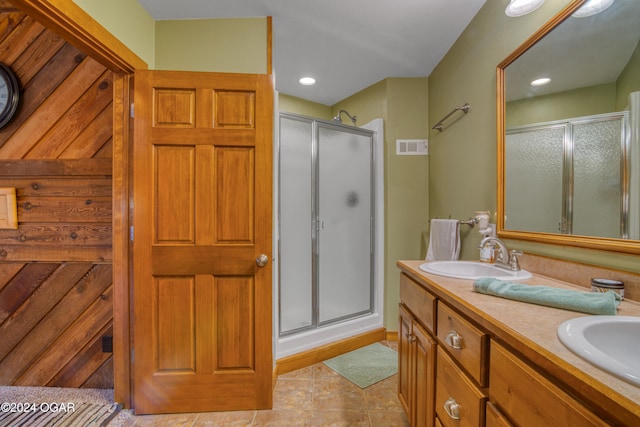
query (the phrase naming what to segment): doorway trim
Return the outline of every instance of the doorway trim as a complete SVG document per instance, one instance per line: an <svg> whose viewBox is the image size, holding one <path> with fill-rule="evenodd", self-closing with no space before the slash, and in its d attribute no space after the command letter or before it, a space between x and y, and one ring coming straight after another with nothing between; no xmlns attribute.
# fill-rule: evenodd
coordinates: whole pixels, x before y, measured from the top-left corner
<svg viewBox="0 0 640 427"><path fill-rule="evenodd" d="M113 114L112 195L112 260L114 297L113 308L113 342L114 400L131 408L131 397L129 309L130 281L129 276L129 148L131 144L129 110L133 71L137 69L148 69L147 64L71 0L11 0L15 6L109 69L113 72Z"/></svg>

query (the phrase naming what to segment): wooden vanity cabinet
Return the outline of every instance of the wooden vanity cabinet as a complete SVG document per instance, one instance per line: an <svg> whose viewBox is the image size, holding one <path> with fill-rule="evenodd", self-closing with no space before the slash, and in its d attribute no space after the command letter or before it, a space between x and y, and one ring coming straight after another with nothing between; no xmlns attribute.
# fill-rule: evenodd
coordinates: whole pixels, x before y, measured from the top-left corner
<svg viewBox="0 0 640 427"><path fill-rule="evenodd" d="M404 408L411 425L415 427L433 427L434 409L435 357L436 342L425 329L421 326L407 309L401 305L400 311L399 366L399 398Z"/></svg>
<svg viewBox="0 0 640 427"><path fill-rule="evenodd" d="M437 309L437 335L438 341L456 361L480 387L486 387L488 378L488 356L489 336L444 303L438 300Z"/></svg>
<svg viewBox="0 0 640 427"><path fill-rule="evenodd" d="M399 309L399 344L398 349L399 355L398 396L412 427L433 427L435 415L434 407L435 385L435 368L436 342L432 335L432 331L426 329L433 326L435 298L425 290L405 276L401 278L401 303Z"/></svg>
<svg viewBox="0 0 640 427"><path fill-rule="evenodd" d="M485 427L513 427L513 425L499 410L492 402L486 402L485 421Z"/></svg>
<svg viewBox="0 0 640 427"><path fill-rule="evenodd" d="M444 427L475 427L484 425L486 396L456 364L440 344L437 351L436 390L435 408L437 416Z"/></svg>
<svg viewBox="0 0 640 427"><path fill-rule="evenodd" d="M421 279L417 260L415 266L402 264L400 284L401 313L400 378L400 396L412 426L459 427L549 427L640 426L639 419L634 413L611 410L611 402L594 398L598 383L586 384L586 392L571 383L572 379L566 373L564 378L553 375L543 363L554 363L540 353L529 356L523 355L518 349L532 350L518 335L509 331L508 326L495 324L490 316L460 296L458 288L450 290L447 283ZM422 374L417 378L415 365L420 359L429 373L435 364L435 377ZM431 409L420 409L422 404ZM417 389L421 396L415 397Z"/></svg>
<svg viewBox="0 0 640 427"><path fill-rule="evenodd" d="M436 331L438 346L436 366L436 413L443 426L448 427L480 426L484 424L486 395L489 336L466 319L442 301L438 299L437 306L437 312Z"/></svg>
<svg viewBox="0 0 640 427"><path fill-rule="evenodd" d="M578 426L582 427L610 425L599 418L587 408L568 394L545 378L517 356L493 340L491 344L489 391L491 404L496 406L514 425L523 426L542 426L555 427ZM499 426L508 424L493 424Z"/></svg>

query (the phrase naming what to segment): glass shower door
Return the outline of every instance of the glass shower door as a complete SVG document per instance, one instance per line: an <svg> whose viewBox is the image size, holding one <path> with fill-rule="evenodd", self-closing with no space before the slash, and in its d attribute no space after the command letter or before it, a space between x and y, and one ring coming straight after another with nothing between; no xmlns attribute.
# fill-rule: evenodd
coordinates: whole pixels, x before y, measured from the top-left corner
<svg viewBox="0 0 640 427"><path fill-rule="evenodd" d="M318 321L320 325L371 312L373 307L372 276L373 220L372 171L373 141L370 133L359 133L355 127L352 134L329 124L318 123L317 197L316 254L318 288Z"/></svg>
<svg viewBox="0 0 640 427"><path fill-rule="evenodd" d="M505 225L507 229L571 234L600 237L628 238L629 196L629 147L628 112L618 112L523 126L507 130L506 145ZM560 224L560 228L555 229L554 224Z"/></svg>
<svg viewBox="0 0 640 427"><path fill-rule="evenodd" d="M553 233L565 232L563 223L564 173L564 160L566 125L506 132L506 173L505 210L506 214L505 227L510 230L524 230Z"/></svg>
<svg viewBox="0 0 640 427"><path fill-rule="evenodd" d="M622 237L623 230L620 225L625 223L622 217L621 188L621 178L623 174L621 170L623 149L621 145L623 129L623 116L617 116L602 120L594 120L575 124L573 128L573 189L573 234L617 238Z"/></svg>
<svg viewBox="0 0 640 427"><path fill-rule="evenodd" d="M313 121L281 116L279 157L279 242L279 305L280 333L285 334L312 326L314 322L313 318L312 223L312 157Z"/></svg>

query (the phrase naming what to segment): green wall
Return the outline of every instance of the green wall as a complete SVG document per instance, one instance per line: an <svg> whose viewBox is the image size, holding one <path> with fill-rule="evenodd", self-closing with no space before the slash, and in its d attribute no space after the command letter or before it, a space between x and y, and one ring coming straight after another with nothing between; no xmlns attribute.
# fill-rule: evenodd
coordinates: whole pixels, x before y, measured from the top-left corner
<svg viewBox="0 0 640 427"><path fill-rule="evenodd" d="M515 126L580 117L622 110L616 109L616 83L609 83L600 85L531 98L525 98L507 103L506 124L507 128Z"/></svg>
<svg viewBox="0 0 640 427"><path fill-rule="evenodd" d="M238 18L156 21L155 69L164 70L229 72L266 74L268 61L267 55L268 37L267 17L258 18Z"/></svg>
<svg viewBox="0 0 640 427"><path fill-rule="evenodd" d="M617 81L617 92L618 90L616 111L623 111L628 105L628 97L631 92L640 91L640 71L640 41L626 66Z"/></svg>
<svg viewBox="0 0 640 427"><path fill-rule="evenodd" d="M342 109L357 117L357 125L362 125L376 118L383 118L384 122L385 214L385 271L384 288L385 296L384 319L385 327L390 331L398 331L399 273L395 262L404 259L424 259L426 252L425 236L428 220L429 205L428 194L428 181L429 165L428 156L395 156L395 139L426 139L428 135L428 78L388 78L361 91L332 106L332 117Z"/></svg>
<svg viewBox="0 0 640 427"><path fill-rule="evenodd" d="M568 4L571 0L547 0L541 8L526 16L517 18L508 18L503 11L507 1L487 1L482 8L429 77L429 120L431 125L447 114L456 106L468 102L471 106L470 112L458 120L448 120L444 132L430 130L429 183L429 217L454 218L467 218L477 210L489 210L495 215L496 202L496 65L515 50L523 41ZM521 249L526 252L624 270L640 272L640 264L637 256L577 248L520 241L507 241L510 248ZM478 259L477 245L481 236L473 230L463 235L461 259Z"/></svg>
<svg viewBox="0 0 640 427"><path fill-rule="evenodd" d="M263 74L267 72L268 61L267 52L268 26L266 17L155 21L136 0L112 0L106 1L84 0L72 0L136 54L147 63L150 69L252 73Z"/></svg>
<svg viewBox="0 0 640 427"><path fill-rule="evenodd" d="M72 0L81 8L90 15L144 61L146 62L149 68L153 68L155 63L155 21L136 0L110 0L106 1L86 0Z"/></svg>
<svg viewBox="0 0 640 427"><path fill-rule="evenodd" d="M284 94L278 94L278 110L281 112L287 112L323 120L331 120L331 107L323 104L317 103L299 98Z"/></svg>

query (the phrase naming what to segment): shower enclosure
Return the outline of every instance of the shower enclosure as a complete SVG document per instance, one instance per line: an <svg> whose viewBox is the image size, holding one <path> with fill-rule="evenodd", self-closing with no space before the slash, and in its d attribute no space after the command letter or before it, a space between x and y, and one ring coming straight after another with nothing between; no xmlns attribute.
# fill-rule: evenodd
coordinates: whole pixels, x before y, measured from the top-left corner
<svg viewBox="0 0 640 427"><path fill-rule="evenodd" d="M585 235L602 237L629 238L629 172L630 168L628 111L517 127L507 130L506 141L506 228L516 230Z"/></svg>
<svg viewBox="0 0 640 427"><path fill-rule="evenodd" d="M359 332L362 328L381 327L379 303L376 299L377 264L376 260L379 225L376 190L378 186L376 144L377 132L370 130L289 114L282 113L280 117L278 159L278 236L277 321L278 337L276 353L281 356Z"/></svg>

